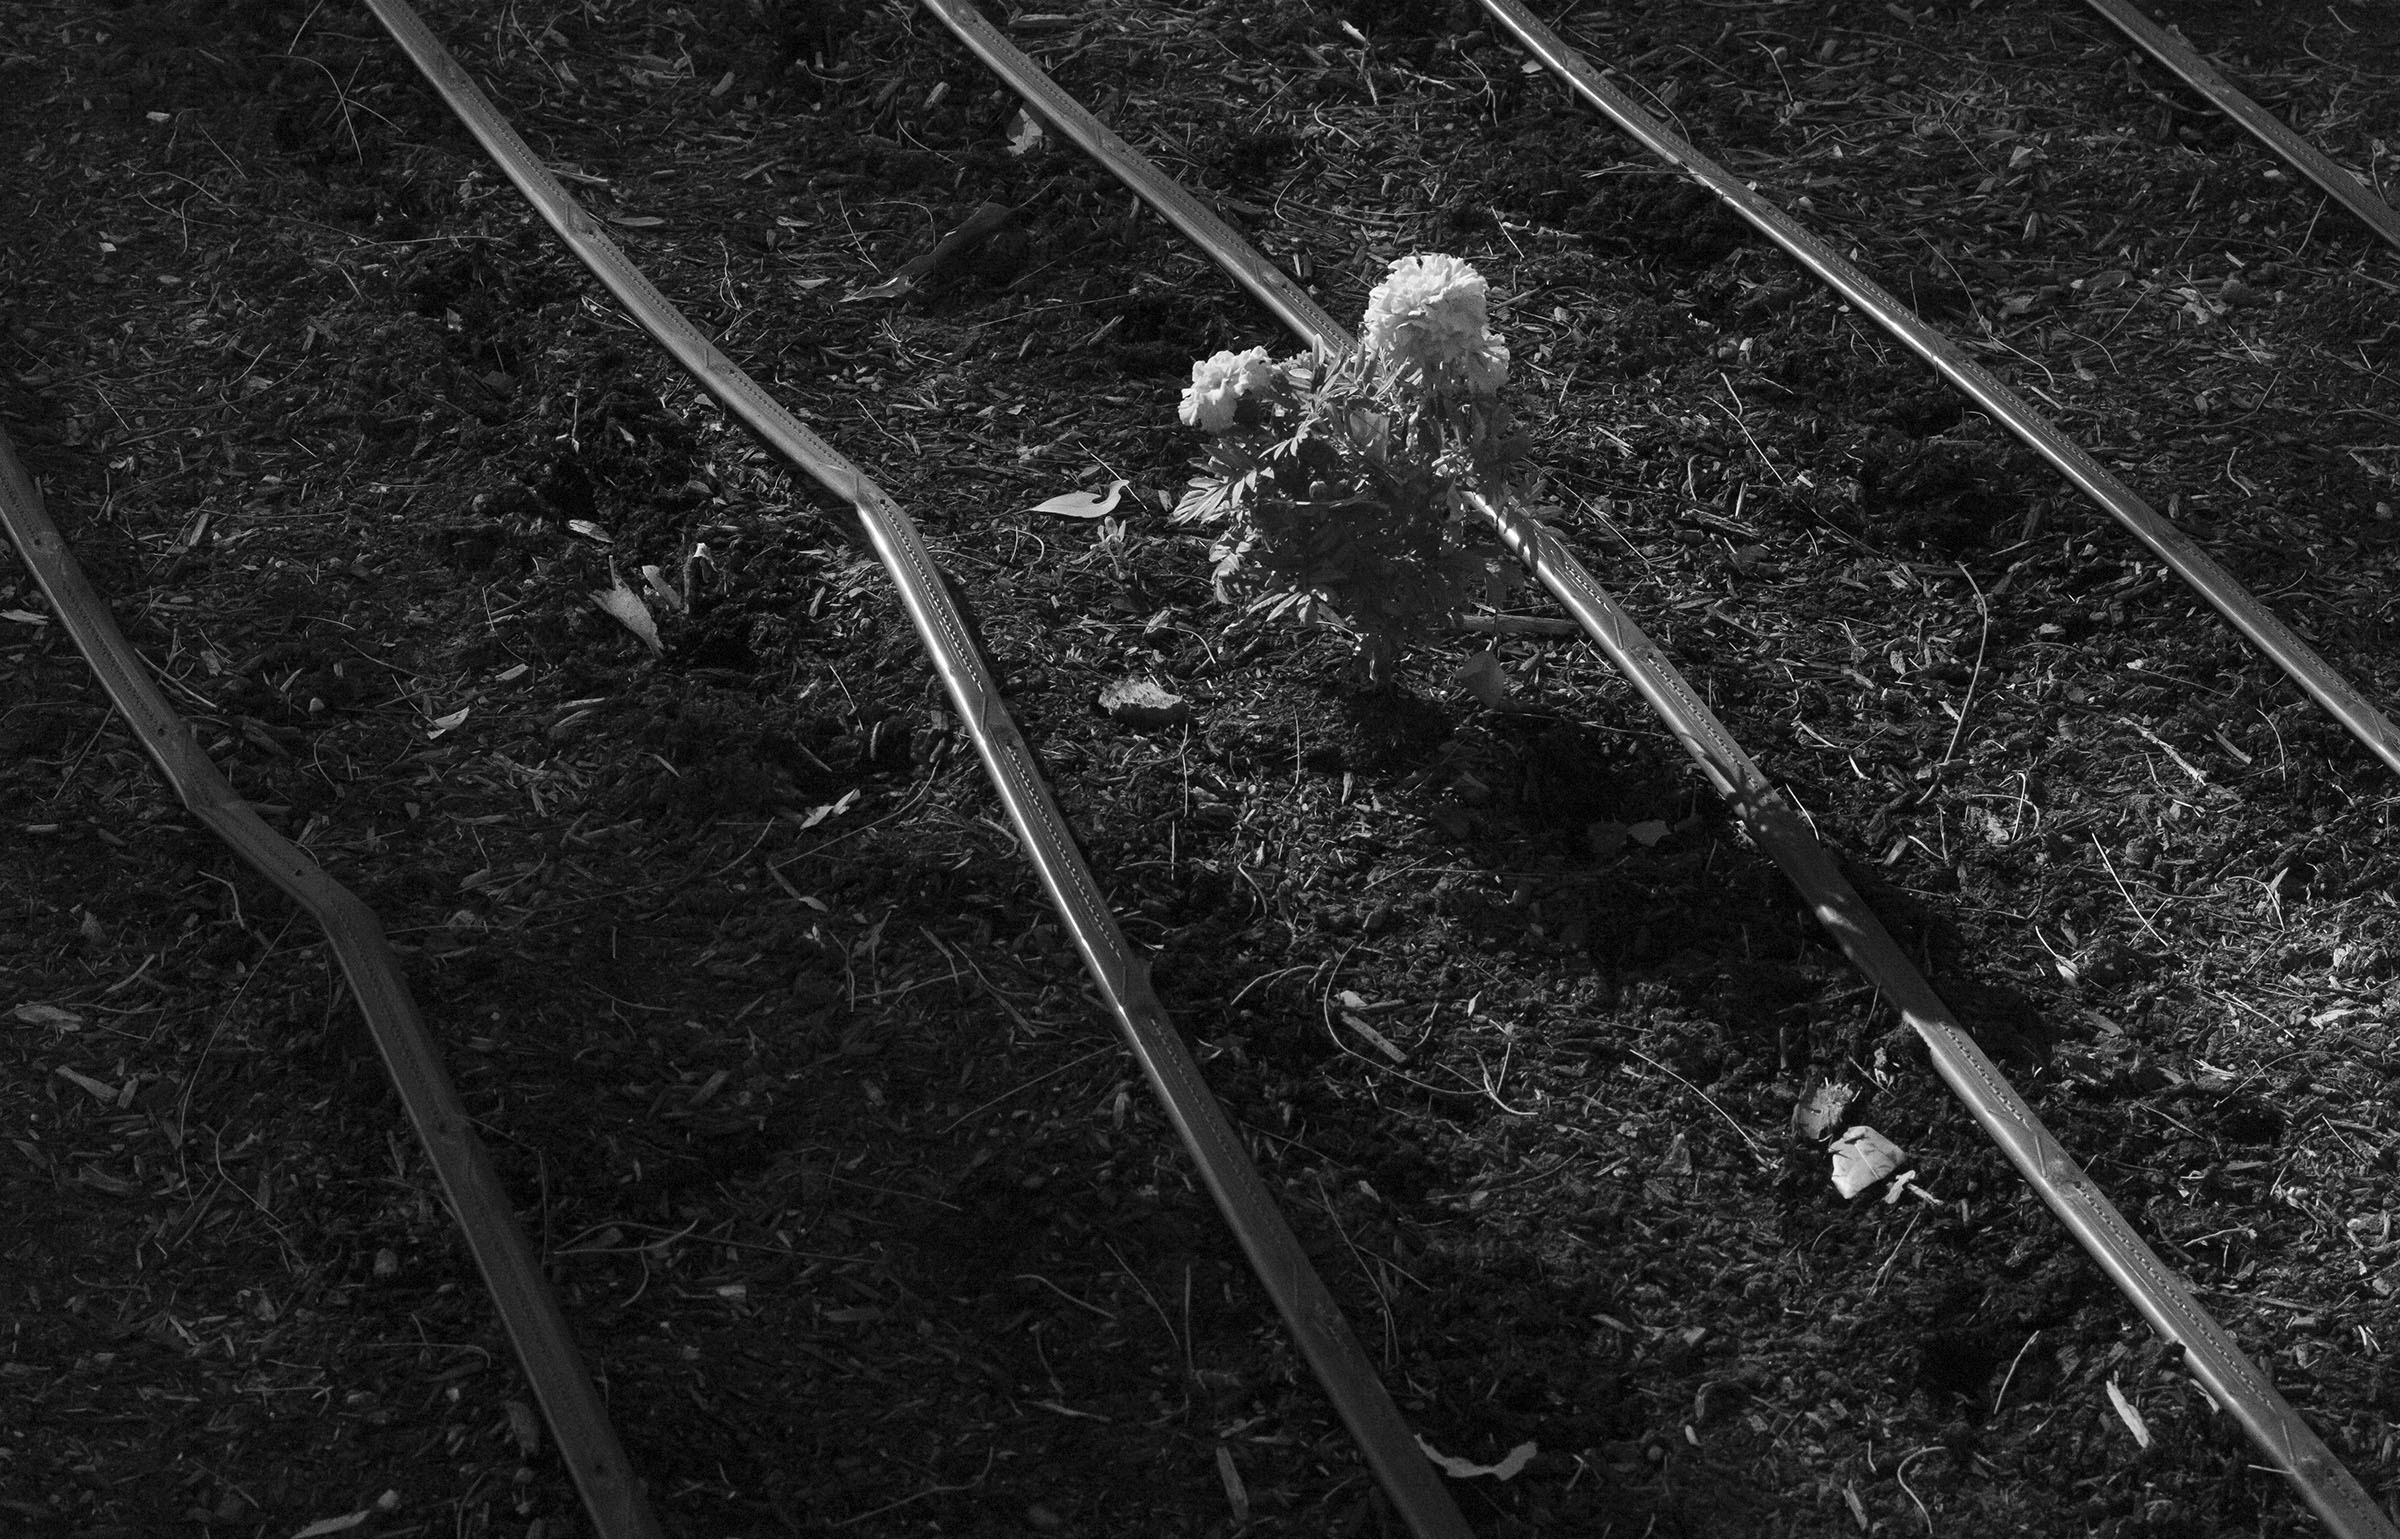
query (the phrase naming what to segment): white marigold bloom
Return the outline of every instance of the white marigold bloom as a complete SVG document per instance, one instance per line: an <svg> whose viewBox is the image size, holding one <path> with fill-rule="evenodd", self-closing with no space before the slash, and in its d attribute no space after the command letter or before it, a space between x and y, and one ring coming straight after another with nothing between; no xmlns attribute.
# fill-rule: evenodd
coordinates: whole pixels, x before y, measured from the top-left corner
<svg viewBox="0 0 2400 1539"><path fill-rule="evenodd" d="M1462 387L1475 394L1492 394L1507 379L1509 351L1488 325L1487 282L1469 263L1437 253L1413 255L1392 262L1387 278L1371 293L1362 327L1366 351L1385 373L1401 378L1421 377L1430 386Z"/></svg>
<svg viewBox="0 0 2400 1539"><path fill-rule="evenodd" d="M1391 262L1386 279L1371 293L1363 327L1367 349L1378 358L1389 360L1436 350L1447 352L1475 344L1488 328L1487 281L1466 261L1442 254L1417 254Z"/></svg>
<svg viewBox="0 0 2400 1539"><path fill-rule="evenodd" d="M1238 354L1225 350L1193 365L1191 384L1184 391L1178 413L1183 423L1214 433L1232 426L1237 407L1244 395L1269 383L1275 373L1263 346Z"/></svg>

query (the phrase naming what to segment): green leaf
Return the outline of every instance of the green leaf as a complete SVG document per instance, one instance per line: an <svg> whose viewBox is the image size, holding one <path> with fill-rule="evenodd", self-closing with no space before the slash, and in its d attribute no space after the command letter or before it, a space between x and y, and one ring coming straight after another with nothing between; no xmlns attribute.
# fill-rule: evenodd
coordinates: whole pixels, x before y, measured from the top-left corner
<svg viewBox="0 0 2400 1539"><path fill-rule="evenodd" d="M1178 522L1194 522L1218 518L1225 514L1231 490L1230 483L1223 478L1203 476L1192 481L1171 515L1172 520Z"/></svg>

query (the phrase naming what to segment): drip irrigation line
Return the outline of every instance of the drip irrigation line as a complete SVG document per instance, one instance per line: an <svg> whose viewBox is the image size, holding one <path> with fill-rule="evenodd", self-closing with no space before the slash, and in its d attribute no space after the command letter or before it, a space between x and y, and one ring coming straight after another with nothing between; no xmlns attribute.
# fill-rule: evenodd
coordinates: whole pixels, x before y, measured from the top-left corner
<svg viewBox="0 0 2400 1539"><path fill-rule="evenodd" d="M1518 508L1482 501L1479 510L1657 713L1735 810L1755 843L1776 861L1853 963L1883 994L1925 1044L1939 1074L2074 1236L2162 1334L2182 1348L2184 1365L2343 1539L2400 1539L2400 1532L2184 1284L2139 1237L1971 1037L1849 881L1793 802L1773 785L1679 672L1549 528ZM1351 349L1352 338L1245 240L1065 93L964 0L922 0L983 62L1316 347L1333 354Z"/></svg>
<svg viewBox="0 0 2400 1539"><path fill-rule="evenodd" d="M661 1532L511 1203L426 1030L377 916L361 899L329 877L304 851L268 826L201 750L191 727L176 714L53 524L4 431L0 431L0 518L64 628L113 704L187 809L245 861L305 909L324 931L369 1026L374 1043L434 1170L593 1524L603 1539L657 1539Z"/></svg>
<svg viewBox="0 0 2400 1539"><path fill-rule="evenodd" d="M2345 169L2231 83L2179 33L2162 26L2124 0L2086 0L2093 9L2271 151L2356 215L2386 242L2400 249L2400 213L2355 175Z"/></svg>
<svg viewBox="0 0 2400 1539"><path fill-rule="evenodd" d="M404 0L366 0L376 17L519 190L625 309L689 374L771 447L857 511L1048 894L1114 1013L1122 1034L1242 1249L1378 1479L1419 1539L1467 1539L1471 1532L1374 1370L1371 1360L1278 1207L1151 985L1148 960L1125 939L1014 721L944 577L907 513L857 466L804 426L695 327L567 193Z"/></svg>
<svg viewBox="0 0 2400 1539"><path fill-rule="evenodd" d="M2393 770L2400 773L2400 728L2186 533L2154 510L2014 391L1879 286L1821 239L1772 205L1601 76L1601 72L1515 0L1481 0L1485 7L1520 44L1638 143L1701 185L1930 365L1949 383L2009 429L2115 519Z"/></svg>

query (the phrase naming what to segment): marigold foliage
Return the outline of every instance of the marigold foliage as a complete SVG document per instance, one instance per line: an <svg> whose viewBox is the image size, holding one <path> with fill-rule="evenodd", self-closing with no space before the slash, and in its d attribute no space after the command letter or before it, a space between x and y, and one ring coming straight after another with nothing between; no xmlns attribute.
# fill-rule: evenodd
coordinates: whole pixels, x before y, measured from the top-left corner
<svg viewBox="0 0 2400 1539"><path fill-rule="evenodd" d="M1367 306L1362 349L1340 357L1300 356L1274 363L1261 348L1197 362L1179 414L1186 424L1214 434L1207 460L1175 511L1177 521L1215 527L1214 578L1218 599L1262 618L1342 625L1355 636L1359 660L1371 684L1387 682L1403 647L1435 631L1470 604L1498 601L1513 587L1518 569L1467 502L1470 493L1497 500L1526 447L1497 391L1507 372L1508 351L1487 325L1484 280L1467 263L1442 255L1397 261Z"/></svg>

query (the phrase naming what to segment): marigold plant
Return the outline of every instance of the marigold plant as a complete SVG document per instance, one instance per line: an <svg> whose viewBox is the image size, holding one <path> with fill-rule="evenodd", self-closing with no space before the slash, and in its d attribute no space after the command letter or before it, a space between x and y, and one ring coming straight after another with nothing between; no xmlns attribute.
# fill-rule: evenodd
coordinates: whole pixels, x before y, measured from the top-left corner
<svg viewBox="0 0 2400 1539"><path fill-rule="evenodd" d="M1470 494L1497 501L1525 446L1498 392L1508 376L1509 352L1488 324L1486 280L1458 258L1435 254L1397 260L1369 299L1358 350L1336 357L1302 355L1276 362L1261 347L1196 362L1179 411L1184 423L1213 435L1208 460L1176 509L1176 520L1217 526L1214 575L1218 598L1257 616L1345 626L1355 638L1359 664L1369 684L1388 684L1401 651L1473 603L1496 601L1513 585L1517 568L1469 505Z"/></svg>

